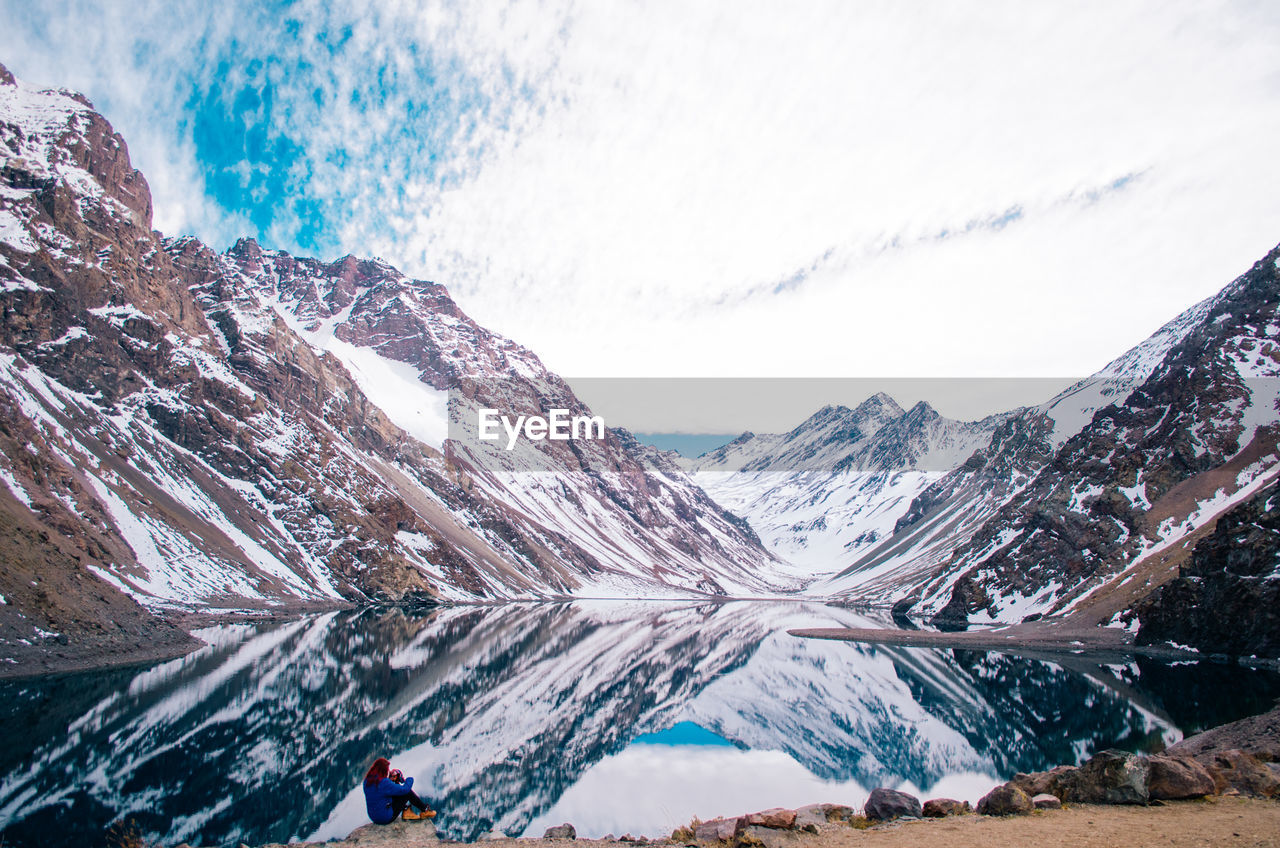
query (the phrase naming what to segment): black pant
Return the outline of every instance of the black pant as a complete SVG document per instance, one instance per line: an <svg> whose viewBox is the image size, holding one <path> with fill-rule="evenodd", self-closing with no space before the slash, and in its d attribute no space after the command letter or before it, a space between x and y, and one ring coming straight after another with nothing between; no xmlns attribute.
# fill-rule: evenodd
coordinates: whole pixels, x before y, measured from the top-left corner
<svg viewBox="0 0 1280 848"><path fill-rule="evenodd" d="M398 818L405 808L411 804L421 812L426 810L427 806L415 792L411 791L405 795L392 796L391 801L393 814L392 821Z"/></svg>

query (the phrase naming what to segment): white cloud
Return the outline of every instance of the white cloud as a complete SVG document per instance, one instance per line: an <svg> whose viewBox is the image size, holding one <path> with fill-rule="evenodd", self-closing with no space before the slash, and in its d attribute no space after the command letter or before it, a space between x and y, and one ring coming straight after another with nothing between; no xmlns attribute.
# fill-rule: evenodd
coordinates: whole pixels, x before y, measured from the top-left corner
<svg viewBox="0 0 1280 848"><path fill-rule="evenodd" d="M1013 3L647 3L379 4L374 10L309 1L293 8L294 30L242 8L152 5L128 20L80 6L48 13L47 37L0 46L19 74L111 94L110 112L155 186L159 223L224 244L247 222L209 203L185 108L191 87L232 95L252 59L277 55L275 131L301 150L289 185L320 204L334 244L349 253L382 255L407 271L445 283L474 317L534 348L552 367L571 375L976 375L1081 374L1098 367L1194 301L1216 291L1280 239L1280 181L1272 149L1280 127L1280 12L1268 4L1127 2L1056 5ZM282 247L296 243L300 221L284 213L264 236ZM394 72L385 98L351 100L381 67ZM228 81L212 78L232 42L243 63ZM147 22L164 24L140 55L135 49ZM435 84L420 80L423 54L431 55Z"/></svg>

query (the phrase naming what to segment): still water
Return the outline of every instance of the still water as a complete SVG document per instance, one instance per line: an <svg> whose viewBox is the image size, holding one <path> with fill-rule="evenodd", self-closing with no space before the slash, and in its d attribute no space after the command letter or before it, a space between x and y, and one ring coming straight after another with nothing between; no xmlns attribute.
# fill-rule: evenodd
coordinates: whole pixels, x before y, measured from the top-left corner
<svg viewBox="0 0 1280 848"><path fill-rule="evenodd" d="M792 638L787 627L880 625L856 612L814 604L581 602L407 611L385 608L325 614L290 621L213 627L199 632L207 648L156 666L0 684L0 826L5 846L101 845L107 825L127 818L155 843L221 846L340 837L366 821L359 781L374 757L387 755L441 811L436 825L449 838L470 839L485 831L538 835L550 825L571 820L582 836L662 834L692 819L829 800L857 806L876 785L972 800L1014 773L1080 761L1104 747L1153 750L1206 727L1267 709L1280 693L1280 674L1205 663L1098 663L1081 654L1041 661L985 652L862 645Z"/></svg>

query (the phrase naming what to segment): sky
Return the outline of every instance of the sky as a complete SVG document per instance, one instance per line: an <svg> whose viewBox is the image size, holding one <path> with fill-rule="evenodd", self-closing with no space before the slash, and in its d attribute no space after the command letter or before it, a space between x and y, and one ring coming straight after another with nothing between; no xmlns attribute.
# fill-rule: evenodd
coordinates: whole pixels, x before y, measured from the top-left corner
<svg viewBox="0 0 1280 848"><path fill-rule="evenodd" d="M1090 374L1189 306L1219 290L1280 241L1280 4L1265 2L847 2L359 2L207 3L182 0L107 2L0 0L0 61L28 83L81 89L117 127L153 188L156 227L169 235L194 234L220 250L246 234L271 247L330 260L349 253L384 258L410 275L443 283L476 320L529 346L554 370L572 377L1070 377Z"/></svg>

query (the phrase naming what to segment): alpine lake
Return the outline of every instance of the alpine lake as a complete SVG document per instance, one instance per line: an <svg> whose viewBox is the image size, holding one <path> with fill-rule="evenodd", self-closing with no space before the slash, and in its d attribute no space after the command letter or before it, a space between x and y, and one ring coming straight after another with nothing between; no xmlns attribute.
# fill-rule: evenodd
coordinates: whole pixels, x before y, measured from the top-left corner
<svg viewBox="0 0 1280 848"><path fill-rule="evenodd" d="M972 801L1015 773L1077 763L1106 748L1153 751L1209 727L1269 709L1280 694L1280 672L1211 662L1099 661L1079 652L1037 660L995 652L844 643L789 636L790 627L886 627L888 621L823 603L579 601L413 609L376 607L197 630L206 647L155 665L0 682L0 834L3 846L105 845L109 828L132 829L153 845L229 846L340 838L367 821L360 781L374 758L386 755L438 811L437 828L447 838L469 841L486 832L539 836L550 825L571 821L581 837L663 835L693 819L829 801L858 807L875 786Z"/></svg>

